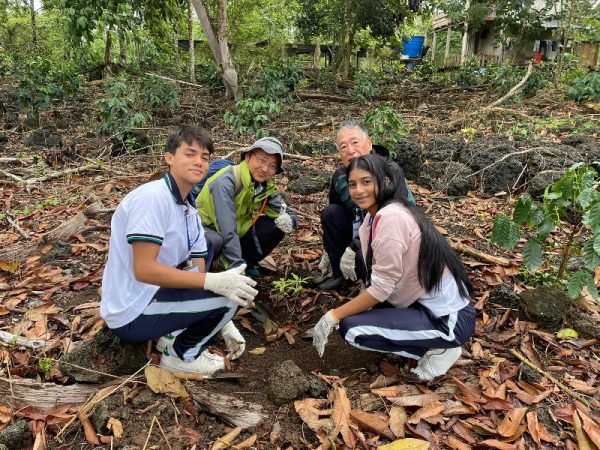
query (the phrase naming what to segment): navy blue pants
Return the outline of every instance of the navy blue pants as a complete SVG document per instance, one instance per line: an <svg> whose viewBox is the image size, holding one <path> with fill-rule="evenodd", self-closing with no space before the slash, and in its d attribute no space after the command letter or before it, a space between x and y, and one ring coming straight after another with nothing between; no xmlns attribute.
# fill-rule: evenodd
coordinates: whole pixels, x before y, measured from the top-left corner
<svg viewBox="0 0 600 450"><path fill-rule="evenodd" d="M343 206L338 204L331 204L324 208L321 214L321 221L323 233L323 243L329 257L334 278L335 277L341 277L340 262L341 258L345 251L351 244L353 240L353 225L354 213ZM366 279L366 269L361 250L357 249L355 259L355 269L357 277L365 282Z"/></svg>
<svg viewBox="0 0 600 450"><path fill-rule="evenodd" d="M240 238L240 242L242 253L242 257L246 262L249 267L255 267L259 261L271 253L274 248L283 240L285 233L275 226L274 219L264 216L260 216L255 224L254 230L250 229L245 235ZM211 257L216 258L220 256L223 245L223 237L216 231L207 227L205 227L205 234L207 241L210 241L212 249Z"/></svg>
<svg viewBox="0 0 600 450"><path fill-rule="evenodd" d="M429 349L442 349L459 347L465 343L473 333L475 325L476 313L474 306L470 303L459 311L442 317L436 317L425 307L416 302L408 308L398 308L386 303L367 311L347 317L341 321L339 330L342 337L353 346L362 349L396 354L401 356L419 360Z"/></svg>

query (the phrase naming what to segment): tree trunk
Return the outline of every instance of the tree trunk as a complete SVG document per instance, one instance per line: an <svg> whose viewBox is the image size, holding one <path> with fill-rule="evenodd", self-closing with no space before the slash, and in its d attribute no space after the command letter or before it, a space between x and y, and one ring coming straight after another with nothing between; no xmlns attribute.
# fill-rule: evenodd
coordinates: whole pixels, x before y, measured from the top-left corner
<svg viewBox="0 0 600 450"><path fill-rule="evenodd" d="M215 33L215 28L208 13L204 0L191 0L204 32L207 38L208 43L215 60L221 71L223 81L226 88L226 93L228 98L234 98L236 101L242 98L241 92L239 89L236 70L231 60L227 43L227 0L220 0L219 5L219 24L218 31Z"/></svg>
<svg viewBox="0 0 600 450"><path fill-rule="evenodd" d="M107 79L111 72L110 65L110 55L112 47L112 39L110 27L107 27L106 34L105 48L104 57L104 67L103 78Z"/></svg>
<svg viewBox="0 0 600 450"><path fill-rule="evenodd" d="M195 57L194 34L193 27L192 4L192 0L188 0L188 29L189 51L189 82L195 82Z"/></svg>
<svg viewBox="0 0 600 450"><path fill-rule="evenodd" d="M126 37L124 29L120 26L118 31L119 53L119 63L121 67L125 67L126 64L127 52Z"/></svg>
<svg viewBox="0 0 600 450"><path fill-rule="evenodd" d="M34 0L30 0L29 3L31 17L32 39L32 43L34 48L38 47L37 46L37 31L36 16L35 9Z"/></svg>
<svg viewBox="0 0 600 450"><path fill-rule="evenodd" d="M320 37L317 37L314 51L313 66L315 69L319 70L320 66L321 49L320 48Z"/></svg>
<svg viewBox="0 0 600 450"><path fill-rule="evenodd" d="M178 45L179 35L178 30L176 24L173 29L173 39L175 62L175 72L178 76L180 74L180 70L181 62L179 50L179 43Z"/></svg>

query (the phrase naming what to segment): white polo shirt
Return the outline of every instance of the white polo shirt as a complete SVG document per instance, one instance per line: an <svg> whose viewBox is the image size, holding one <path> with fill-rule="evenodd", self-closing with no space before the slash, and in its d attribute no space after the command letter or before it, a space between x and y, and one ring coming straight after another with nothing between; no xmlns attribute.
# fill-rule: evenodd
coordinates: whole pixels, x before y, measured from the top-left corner
<svg viewBox="0 0 600 450"><path fill-rule="evenodd" d="M126 195L117 208L112 218L108 260L103 273L101 306L100 313L109 328L119 328L129 323L138 317L152 300L160 286L143 283L136 280L133 269L133 255L131 243L135 241L153 242L160 245L157 261L168 266L176 267L190 258L206 257L207 248L203 229L196 209L186 200L182 199L175 181L167 172L161 179L144 184Z"/></svg>

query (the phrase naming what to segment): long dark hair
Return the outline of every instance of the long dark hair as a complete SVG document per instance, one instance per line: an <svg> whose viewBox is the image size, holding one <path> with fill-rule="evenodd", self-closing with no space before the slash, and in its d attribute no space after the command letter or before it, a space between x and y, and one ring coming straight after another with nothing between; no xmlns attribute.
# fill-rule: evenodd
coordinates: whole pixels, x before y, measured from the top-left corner
<svg viewBox="0 0 600 450"><path fill-rule="evenodd" d="M425 217L419 208L409 203L400 194L401 190L399 184L403 178L398 177L399 172L397 166L376 155L368 155L355 158L347 168L347 180L354 169L363 169L372 175L377 188L376 199L379 210L391 203L396 202L401 204L409 210L418 225L421 232L421 238L418 263L418 277L422 286L429 292L439 287L446 267L454 277L458 286L459 292L462 297L471 297L473 293L473 288L460 258L447 241L437 230L431 221Z"/></svg>

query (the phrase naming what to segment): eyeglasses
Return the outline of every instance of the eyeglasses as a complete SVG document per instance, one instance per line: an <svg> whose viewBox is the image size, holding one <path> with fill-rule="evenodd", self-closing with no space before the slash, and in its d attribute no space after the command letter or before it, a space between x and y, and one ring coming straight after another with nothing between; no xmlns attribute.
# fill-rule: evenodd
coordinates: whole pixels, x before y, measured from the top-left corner
<svg viewBox="0 0 600 450"><path fill-rule="evenodd" d="M258 161L261 166L264 167L270 172L276 173L278 169L278 165L277 164L269 163L269 161L263 157L255 154L253 154Z"/></svg>

